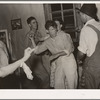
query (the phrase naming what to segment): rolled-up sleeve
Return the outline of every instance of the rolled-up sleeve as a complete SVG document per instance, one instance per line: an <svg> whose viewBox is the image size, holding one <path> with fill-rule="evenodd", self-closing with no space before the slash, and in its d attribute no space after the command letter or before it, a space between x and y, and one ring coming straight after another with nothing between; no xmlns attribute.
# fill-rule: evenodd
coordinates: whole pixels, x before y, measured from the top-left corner
<svg viewBox="0 0 100 100"><path fill-rule="evenodd" d="M78 50L85 54L86 54L87 48L85 37L85 33L86 34L84 30L82 30L80 34L80 39L79 43Z"/></svg>
<svg viewBox="0 0 100 100"><path fill-rule="evenodd" d="M85 54L87 54L87 56L90 56L94 53L98 39L97 37L97 33L91 28L89 27L85 27L84 30L81 31L79 44L78 49L80 51Z"/></svg>

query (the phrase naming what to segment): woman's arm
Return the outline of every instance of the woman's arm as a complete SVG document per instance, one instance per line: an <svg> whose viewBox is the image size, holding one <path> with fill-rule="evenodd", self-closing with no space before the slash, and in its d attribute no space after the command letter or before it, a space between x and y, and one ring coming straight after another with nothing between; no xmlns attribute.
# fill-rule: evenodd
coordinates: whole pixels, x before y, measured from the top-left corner
<svg viewBox="0 0 100 100"><path fill-rule="evenodd" d="M41 43L42 42L49 38L50 36L51 35L47 35L47 36L40 38Z"/></svg>
<svg viewBox="0 0 100 100"><path fill-rule="evenodd" d="M40 54L47 50L48 48L46 46L45 40L43 43L39 45L34 48L34 53L36 54Z"/></svg>
<svg viewBox="0 0 100 100"><path fill-rule="evenodd" d="M24 57L23 58L19 60L14 63L8 65L4 67L0 68L0 77L4 77L14 72L21 64L22 63L26 61L30 56L31 54L34 50L35 49L27 48L24 53Z"/></svg>
<svg viewBox="0 0 100 100"><path fill-rule="evenodd" d="M61 56L67 55L68 54L64 51L62 51L58 53L53 55L50 57L50 61L54 60Z"/></svg>

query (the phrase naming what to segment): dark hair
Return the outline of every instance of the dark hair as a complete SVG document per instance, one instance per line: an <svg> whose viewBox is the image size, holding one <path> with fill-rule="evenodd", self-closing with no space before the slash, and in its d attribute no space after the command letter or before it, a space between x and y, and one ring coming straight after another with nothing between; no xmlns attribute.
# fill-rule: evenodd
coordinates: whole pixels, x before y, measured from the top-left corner
<svg viewBox="0 0 100 100"><path fill-rule="evenodd" d="M57 24L53 21L52 20L48 20L45 25L45 27L48 31L50 26L51 28L51 26L55 28L57 28Z"/></svg>
<svg viewBox="0 0 100 100"><path fill-rule="evenodd" d="M61 29L64 30L65 28L65 24L63 20L61 19L54 19L54 21L58 21L60 24L61 25L62 25Z"/></svg>
<svg viewBox="0 0 100 100"><path fill-rule="evenodd" d="M31 18L30 16L27 20L27 24L30 24L32 20L36 20L36 18L31 16Z"/></svg>

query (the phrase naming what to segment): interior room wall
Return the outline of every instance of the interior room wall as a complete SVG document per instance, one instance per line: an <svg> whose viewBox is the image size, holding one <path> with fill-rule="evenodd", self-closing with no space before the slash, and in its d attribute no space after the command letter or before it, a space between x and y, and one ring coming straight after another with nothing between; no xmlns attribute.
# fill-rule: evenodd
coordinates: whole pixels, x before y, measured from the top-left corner
<svg viewBox="0 0 100 100"><path fill-rule="evenodd" d="M23 42L25 34L29 31L29 28L26 21L28 17L33 16L37 19L39 26L39 30L42 34L44 37L45 33L45 27L44 29L45 20L44 13L43 4L0 4L0 29L7 29L8 33L12 34L11 35L12 45L12 52L13 50L12 54L15 59L18 59L22 57L23 56L24 46L24 40ZM12 30L11 24L11 20L14 19L19 19L17 18L21 18L22 25L22 29L14 30Z"/></svg>

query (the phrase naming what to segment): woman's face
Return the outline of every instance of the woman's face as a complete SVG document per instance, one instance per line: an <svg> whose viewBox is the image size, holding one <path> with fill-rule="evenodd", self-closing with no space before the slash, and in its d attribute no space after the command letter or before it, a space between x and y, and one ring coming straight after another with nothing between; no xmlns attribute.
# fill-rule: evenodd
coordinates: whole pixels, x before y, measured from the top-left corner
<svg viewBox="0 0 100 100"><path fill-rule="evenodd" d="M51 38L56 37L57 33L57 29L51 26L50 26L48 30L50 37L53 37Z"/></svg>
<svg viewBox="0 0 100 100"><path fill-rule="evenodd" d="M33 19L30 24L31 29L37 30L37 21L34 19Z"/></svg>

